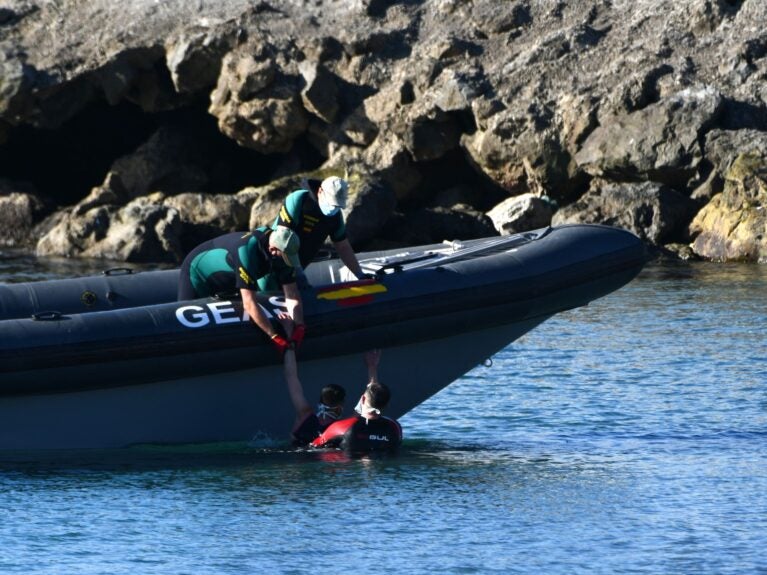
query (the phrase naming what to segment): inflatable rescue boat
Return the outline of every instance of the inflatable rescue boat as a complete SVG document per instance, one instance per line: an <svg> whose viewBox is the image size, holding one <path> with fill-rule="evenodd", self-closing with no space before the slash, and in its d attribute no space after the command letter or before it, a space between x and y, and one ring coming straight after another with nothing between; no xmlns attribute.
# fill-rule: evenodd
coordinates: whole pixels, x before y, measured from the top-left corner
<svg viewBox="0 0 767 575"><path fill-rule="evenodd" d="M247 441L255 437L287 438L294 415L282 374L281 359L263 333L250 322L235 294L190 301L176 301L178 269L135 273L127 269L115 269L98 276L0 286L0 450L122 447L135 444ZM328 382L343 384L349 395L348 413L367 381L362 352L372 348L384 349L379 378L393 389L389 415L398 418L555 313L582 306L623 286L638 274L646 261L643 243L628 231L597 225L571 225L506 236L357 255L372 279L349 281L348 271L338 259L316 261L306 269L311 288L302 289L307 335L299 354L300 377L311 402ZM285 306L281 293L258 293L259 303L270 318Z"/></svg>

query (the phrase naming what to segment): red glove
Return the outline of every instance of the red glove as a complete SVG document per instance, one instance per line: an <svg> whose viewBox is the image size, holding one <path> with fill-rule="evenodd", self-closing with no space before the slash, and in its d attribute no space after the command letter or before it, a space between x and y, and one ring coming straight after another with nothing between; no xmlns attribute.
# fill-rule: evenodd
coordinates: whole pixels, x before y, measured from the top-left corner
<svg viewBox="0 0 767 575"><path fill-rule="evenodd" d="M305 324L296 324L292 334L291 341L295 344L295 348L298 349L303 341L305 335L306 329Z"/></svg>
<svg viewBox="0 0 767 575"><path fill-rule="evenodd" d="M293 342L287 340L280 335L275 333L271 338L272 342L275 346L281 357L286 351L293 348L294 346Z"/></svg>

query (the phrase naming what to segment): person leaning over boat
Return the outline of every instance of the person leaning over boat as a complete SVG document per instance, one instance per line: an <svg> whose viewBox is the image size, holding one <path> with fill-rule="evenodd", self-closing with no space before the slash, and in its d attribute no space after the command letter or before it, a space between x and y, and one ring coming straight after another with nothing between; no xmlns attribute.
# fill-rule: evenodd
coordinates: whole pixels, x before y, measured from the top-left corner
<svg viewBox="0 0 767 575"><path fill-rule="evenodd" d="M258 289L257 280L267 274L273 275L276 283L283 288L288 314L280 314L281 323L290 324L291 340L299 346L305 333L301 296L296 284L296 271L301 268L298 256L300 241L297 235L288 228L280 226L275 229L257 230L248 233L238 232L226 234L200 244L186 256L180 271L178 293L178 301L192 299L239 291L245 311L257 326L262 329L281 353L292 344L277 331L257 303L255 294Z"/></svg>
<svg viewBox="0 0 767 575"><path fill-rule="evenodd" d="M311 446L320 448L329 447L339 447L350 452L395 451L402 443L402 427L395 419L384 416L382 412L388 405L391 394L389 388L378 381L377 370L381 355L380 349L365 353L365 361L368 368L369 382L355 409L356 415L333 423L315 439L311 442Z"/></svg>
<svg viewBox="0 0 767 575"><path fill-rule="evenodd" d="M291 430L291 436L294 446L305 446L315 439L329 426L342 415L346 392L342 386L335 384L330 384L322 388L320 395L320 400L315 411L306 399L301 382L298 377L296 354L292 347L285 351L284 360L284 376L297 417Z"/></svg>
<svg viewBox="0 0 767 575"><path fill-rule="evenodd" d="M326 240L330 238L340 258L346 266L359 280L366 276L362 271L353 249L346 235L346 227L341 209L346 207L348 196L348 182L334 175L325 179L315 188L317 181L309 181L306 189L300 189L291 193L286 197L272 226L273 230L282 225L291 228L300 238L299 260L304 269L311 263ZM274 289L275 278L269 274L258 282L261 289ZM299 271L299 280L304 281L303 271Z"/></svg>

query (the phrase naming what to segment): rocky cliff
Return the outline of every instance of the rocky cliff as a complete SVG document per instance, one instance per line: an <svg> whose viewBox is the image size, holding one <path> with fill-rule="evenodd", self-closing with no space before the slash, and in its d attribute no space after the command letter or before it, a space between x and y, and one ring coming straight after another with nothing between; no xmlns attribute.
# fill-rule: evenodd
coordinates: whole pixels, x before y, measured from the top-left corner
<svg viewBox="0 0 767 575"><path fill-rule="evenodd" d="M408 0L308 0L304 1L186 0L0 0L0 245L32 246L41 254L106 257L128 261L178 261L196 242L223 231L270 222L282 197L308 177L347 174L355 197L346 213L354 246L397 245L516 232L553 223L600 222L627 227L653 245L713 260L767 261L767 3L762 0Z"/></svg>

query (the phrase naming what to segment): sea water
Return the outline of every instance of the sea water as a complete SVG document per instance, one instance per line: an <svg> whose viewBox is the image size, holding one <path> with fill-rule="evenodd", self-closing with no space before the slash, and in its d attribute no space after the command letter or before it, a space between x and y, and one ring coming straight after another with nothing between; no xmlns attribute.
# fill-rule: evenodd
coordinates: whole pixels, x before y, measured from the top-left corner
<svg viewBox="0 0 767 575"><path fill-rule="evenodd" d="M150 574L335 573L361 571L372 573L737 574L767 573L767 266L674 263L650 265L633 283L587 307L560 314L493 357L491 366L480 366L401 419L407 440L397 457L351 459L337 454L311 454L264 443L39 455L31 453L0 460L0 574ZM0 281L63 274L64 269L0 256Z"/></svg>

